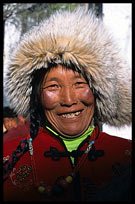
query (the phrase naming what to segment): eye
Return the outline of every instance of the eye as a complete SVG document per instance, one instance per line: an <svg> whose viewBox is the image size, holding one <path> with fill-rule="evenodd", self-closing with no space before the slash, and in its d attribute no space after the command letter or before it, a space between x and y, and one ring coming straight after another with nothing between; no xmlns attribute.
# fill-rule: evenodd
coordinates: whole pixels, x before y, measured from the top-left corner
<svg viewBox="0 0 135 204"><path fill-rule="evenodd" d="M75 87L82 88L86 85L87 85L87 83L82 81L78 81L75 83Z"/></svg>
<svg viewBox="0 0 135 204"><path fill-rule="evenodd" d="M53 85L50 85L46 88L50 87L48 88L58 87L58 85L56 84L51 84Z"/></svg>
<svg viewBox="0 0 135 204"><path fill-rule="evenodd" d="M76 82L77 85L84 84L84 82Z"/></svg>
<svg viewBox="0 0 135 204"><path fill-rule="evenodd" d="M47 89L47 90L51 91L59 89L59 85L57 84L53 84L43 87L43 89Z"/></svg>

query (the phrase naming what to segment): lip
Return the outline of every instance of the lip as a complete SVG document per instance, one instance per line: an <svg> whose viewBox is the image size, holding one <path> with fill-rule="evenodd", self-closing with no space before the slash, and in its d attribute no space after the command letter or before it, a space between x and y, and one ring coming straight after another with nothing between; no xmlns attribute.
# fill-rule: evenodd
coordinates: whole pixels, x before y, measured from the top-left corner
<svg viewBox="0 0 135 204"><path fill-rule="evenodd" d="M85 109L81 109L77 110L67 111L60 113L57 114L58 116L62 116L64 114L69 114L79 112L81 112Z"/></svg>
<svg viewBox="0 0 135 204"><path fill-rule="evenodd" d="M58 114L58 116L61 120L66 122L67 120L67 122L70 121L68 122L78 120L81 118L84 111L84 109L80 109L82 110L71 111L65 112ZM71 114L76 112L80 112L80 114L72 118L66 118L61 115L67 114Z"/></svg>

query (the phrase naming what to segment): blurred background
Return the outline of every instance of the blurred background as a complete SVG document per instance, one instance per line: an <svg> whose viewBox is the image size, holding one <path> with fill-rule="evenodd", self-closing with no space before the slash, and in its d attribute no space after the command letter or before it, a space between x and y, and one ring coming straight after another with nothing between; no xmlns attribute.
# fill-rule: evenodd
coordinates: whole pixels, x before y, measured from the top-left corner
<svg viewBox="0 0 135 204"><path fill-rule="evenodd" d="M106 25L114 35L120 47L125 58L128 62L131 68L131 60L132 62L131 56L132 56L131 52L132 46L131 47L132 42L131 38L132 32L132 27L131 23L132 15L132 3L3 3L3 44L4 42L3 49L3 66L4 64L3 71L3 107L10 106L6 96L6 90L4 84L6 77L6 72L7 68L8 58L10 54L23 34L33 26L37 25L44 19L57 10L71 9L72 10L78 7L85 7L85 9L95 9L97 17L102 19ZM127 126L120 128L116 128L106 125L101 125L102 131L106 132L112 135L130 139L132 139L132 126Z"/></svg>

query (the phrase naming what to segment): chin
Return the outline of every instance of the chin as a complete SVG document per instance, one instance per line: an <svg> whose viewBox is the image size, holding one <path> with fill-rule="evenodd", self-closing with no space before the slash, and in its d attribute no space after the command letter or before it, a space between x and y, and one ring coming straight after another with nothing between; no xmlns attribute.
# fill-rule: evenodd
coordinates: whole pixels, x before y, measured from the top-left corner
<svg viewBox="0 0 135 204"><path fill-rule="evenodd" d="M71 130L71 128L69 133L69 129L66 131L62 131L61 134L62 135L66 137L71 137L71 138L80 136L80 135L84 133L85 130L83 131L84 130L80 131L82 130L79 131Z"/></svg>

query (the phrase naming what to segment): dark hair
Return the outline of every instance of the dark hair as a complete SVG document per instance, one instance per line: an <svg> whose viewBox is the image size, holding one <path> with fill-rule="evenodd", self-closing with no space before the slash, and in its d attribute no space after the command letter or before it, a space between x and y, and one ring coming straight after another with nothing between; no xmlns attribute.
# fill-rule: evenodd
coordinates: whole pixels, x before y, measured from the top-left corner
<svg viewBox="0 0 135 204"><path fill-rule="evenodd" d="M30 128L30 134L32 138L35 138L38 132L39 126L43 126L44 122L45 122L45 118L41 101L41 86L44 78L45 72L46 74L46 69L44 68L39 69L41 70L35 70L32 74L32 80L31 84L32 88L32 92L30 98L30 123L31 121Z"/></svg>
<svg viewBox="0 0 135 204"><path fill-rule="evenodd" d="M3 107L3 118L8 117L6 118L10 118L17 117L17 113L11 108L7 106Z"/></svg>

